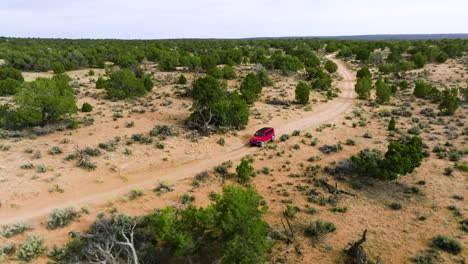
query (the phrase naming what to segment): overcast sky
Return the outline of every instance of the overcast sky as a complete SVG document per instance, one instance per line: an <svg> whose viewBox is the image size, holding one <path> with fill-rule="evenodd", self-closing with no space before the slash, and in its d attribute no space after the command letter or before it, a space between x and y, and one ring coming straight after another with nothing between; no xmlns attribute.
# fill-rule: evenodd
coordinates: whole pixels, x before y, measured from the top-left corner
<svg viewBox="0 0 468 264"><path fill-rule="evenodd" d="M468 33L468 0L285 0L117 0L0 0L0 36L17 37L89 38L126 38L147 39L170 38L237 38L267 36L320 36L378 34L456 33Z"/></svg>

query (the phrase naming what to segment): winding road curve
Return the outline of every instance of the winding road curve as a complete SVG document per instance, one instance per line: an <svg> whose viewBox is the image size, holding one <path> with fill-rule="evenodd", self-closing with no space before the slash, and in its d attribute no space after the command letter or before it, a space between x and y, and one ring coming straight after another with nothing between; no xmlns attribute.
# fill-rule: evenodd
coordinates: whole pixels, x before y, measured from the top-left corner
<svg viewBox="0 0 468 264"><path fill-rule="evenodd" d="M33 220L47 215L52 209L70 206L80 207L85 204L91 207L95 205L102 205L107 197L117 196L126 193L131 189L154 185L155 180L161 180L168 181L173 183L192 176L197 172L213 167L227 160L237 160L246 155L255 153L259 148L253 148L240 144L239 146L221 153L213 153L207 156L197 160L193 160L177 166L165 169L155 168L143 168L131 172L131 180L123 186L121 182L102 185L97 193L95 189L82 189L64 193L60 197L60 199L53 198L43 199L33 199L24 204L17 210L8 215L2 215L0 218L0 225L23 221ZM333 60L338 66L338 74L342 76L339 86L341 93L339 97L327 103L315 106L312 111L305 114L303 118L289 121L277 121L270 124L275 127L277 134L290 133L295 130L301 130L316 127L327 121L331 121L335 118L348 111L352 108L356 96L354 92L355 75L340 61L328 55L328 59ZM240 135L247 137L247 135Z"/></svg>

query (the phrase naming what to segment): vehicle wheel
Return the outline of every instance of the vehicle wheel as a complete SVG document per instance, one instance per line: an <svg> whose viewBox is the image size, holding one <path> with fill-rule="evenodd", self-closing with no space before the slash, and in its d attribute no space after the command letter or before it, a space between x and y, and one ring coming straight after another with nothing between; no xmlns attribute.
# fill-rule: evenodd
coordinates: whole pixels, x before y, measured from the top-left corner
<svg viewBox="0 0 468 264"><path fill-rule="evenodd" d="M271 139L272 142L275 141L275 135L273 135Z"/></svg>
<svg viewBox="0 0 468 264"><path fill-rule="evenodd" d="M260 143L260 147L263 148L265 144L265 142L263 141L261 142Z"/></svg>

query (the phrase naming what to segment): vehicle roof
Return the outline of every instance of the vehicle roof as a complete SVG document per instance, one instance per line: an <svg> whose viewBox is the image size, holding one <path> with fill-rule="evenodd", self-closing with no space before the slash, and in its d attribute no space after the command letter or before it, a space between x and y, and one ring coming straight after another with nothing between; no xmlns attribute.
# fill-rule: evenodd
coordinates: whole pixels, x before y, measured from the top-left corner
<svg viewBox="0 0 468 264"><path fill-rule="evenodd" d="M270 127L266 127L262 128L256 131L259 132L266 132L268 130L273 129Z"/></svg>

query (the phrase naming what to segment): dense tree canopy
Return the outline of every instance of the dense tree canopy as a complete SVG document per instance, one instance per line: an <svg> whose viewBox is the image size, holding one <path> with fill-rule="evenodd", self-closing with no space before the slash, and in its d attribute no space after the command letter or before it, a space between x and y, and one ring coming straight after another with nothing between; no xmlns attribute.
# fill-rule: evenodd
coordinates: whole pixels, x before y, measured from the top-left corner
<svg viewBox="0 0 468 264"><path fill-rule="evenodd" d="M18 80L10 78L7 78L3 80L0 80L0 96L13 95L17 93L20 89L22 84Z"/></svg>
<svg viewBox="0 0 468 264"><path fill-rule="evenodd" d="M374 41L307 39L262 39L240 40L205 40L201 39L169 40L85 40L0 38L0 59L5 59L10 67L25 71L44 71L61 68L56 65L61 64L66 71L86 67L105 67L105 61L109 61L121 67L126 68L146 60L156 62L160 70L172 70L180 66L193 70L207 70L221 64L232 66L244 62L260 63L269 69L280 70L284 73L297 71L305 67L315 67L320 65L320 61L314 52L324 48L327 53L332 53L338 51L338 56L353 57L363 62L372 59L370 55L389 48L390 53L381 65L384 72L398 72L420 67L427 62L442 62L449 58L454 58L460 56L467 51L467 39L428 40Z"/></svg>

